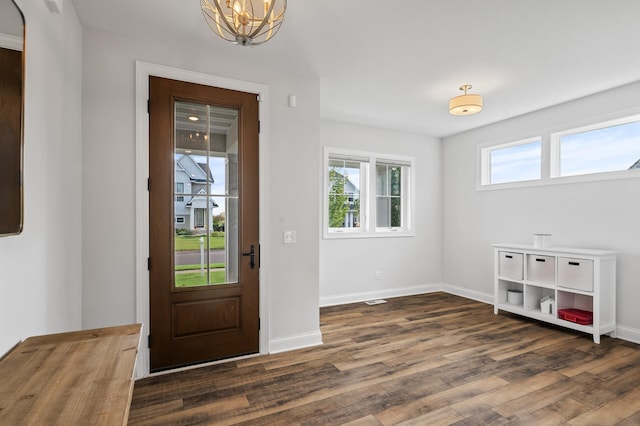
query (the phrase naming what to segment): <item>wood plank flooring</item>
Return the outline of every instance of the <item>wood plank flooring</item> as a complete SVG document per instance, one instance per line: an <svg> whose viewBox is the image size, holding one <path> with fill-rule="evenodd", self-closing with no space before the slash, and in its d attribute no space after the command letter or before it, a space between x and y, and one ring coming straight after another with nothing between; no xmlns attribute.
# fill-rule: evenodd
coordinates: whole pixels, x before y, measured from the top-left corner
<svg viewBox="0 0 640 426"><path fill-rule="evenodd" d="M231 362L140 380L135 385L129 424L304 425L495 425L503 424L542 425L640 425L640 346L604 335L600 345L594 344L589 335L563 329L504 313L494 315L492 306L443 293L388 299L388 303L372 306L361 303L320 309L324 346Z"/></svg>

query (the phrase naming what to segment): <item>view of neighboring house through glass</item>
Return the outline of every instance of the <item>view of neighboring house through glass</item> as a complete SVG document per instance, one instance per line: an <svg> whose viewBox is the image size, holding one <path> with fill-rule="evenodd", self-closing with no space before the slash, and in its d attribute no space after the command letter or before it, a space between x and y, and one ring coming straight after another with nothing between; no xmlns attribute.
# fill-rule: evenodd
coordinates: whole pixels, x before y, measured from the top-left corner
<svg viewBox="0 0 640 426"><path fill-rule="evenodd" d="M413 204L411 198L413 158L390 155L384 155L339 149L325 148L325 168L324 229L323 233L326 238L383 237L393 235L412 235L410 209Z"/></svg>
<svg viewBox="0 0 640 426"><path fill-rule="evenodd" d="M237 128L238 110L210 105L176 101L175 105L174 200L174 235L175 287L190 287L238 282L238 132Z"/></svg>
<svg viewBox="0 0 640 426"><path fill-rule="evenodd" d="M558 152L556 169L552 168L552 177L570 176L596 173L620 171L636 168L640 168L640 117L635 117L619 122L604 123L580 130L573 130L553 135L552 139L556 152Z"/></svg>
<svg viewBox="0 0 640 426"><path fill-rule="evenodd" d="M494 184L541 179L541 175L542 153L541 149L542 145L541 139L538 138L533 140L528 140L495 146L487 149L489 156L489 182L486 183Z"/></svg>
<svg viewBox="0 0 640 426"><path fill-rule="evenodd" d="M359 228L361 225L361 214L360 183L361 171L366 164L366 162L350 159L331 158L329 161L328 180L329 208L329 228Z"/></svg>

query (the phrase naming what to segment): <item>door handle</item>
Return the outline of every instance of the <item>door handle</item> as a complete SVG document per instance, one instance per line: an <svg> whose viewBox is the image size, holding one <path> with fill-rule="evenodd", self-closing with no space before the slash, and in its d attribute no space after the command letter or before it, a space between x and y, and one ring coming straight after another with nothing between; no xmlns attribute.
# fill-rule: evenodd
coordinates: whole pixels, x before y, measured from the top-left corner
<svg viewBox="0 0 640 426"><path fill-rule="evenodd" d="M255 267L255 245L252 244L250 247L250 252L248 253L242 253L242 255L243 257L248 256L250 256L250 265L251 269L254 269Z"/></svg>

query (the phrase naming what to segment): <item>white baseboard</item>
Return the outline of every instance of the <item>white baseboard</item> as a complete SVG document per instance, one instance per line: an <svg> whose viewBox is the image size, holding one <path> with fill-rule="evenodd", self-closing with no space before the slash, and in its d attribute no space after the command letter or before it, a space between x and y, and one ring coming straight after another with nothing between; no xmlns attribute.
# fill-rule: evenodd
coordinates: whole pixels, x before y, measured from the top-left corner
<svg viewBox="0 0 640 426"><path fill-rule="evenodd" d="M455 295L485 303L490 304L494 303L494 295L464 288L447 284L442 284L441 292L442 291Z"/></svg>
<svg viewBox="0 0 640 426"><path fill-rule="evenodd" d="M314 332L296 335L283 338L270 340L269 345L269 353L273 354L283 352L299 349L315 346L322 345L322 335L320 329Z"/></svg>
<svg viewBox="0 0 640 426"><path fill-rule="evenodd" d="M616 333L615 337L621 339L629 341L633 343L640 344L640 330L624 326L616 325Z"/></svg>
<svg viewBox="0 0 640 426"><path fill-rule="evenodd" d="M362 302L375 299L407 296L434 292L442 290L442 284L431 284L412 287L380 290L368 292L356 293L345 295L326 297L320 297L320 307L332 306L345 304Z"/></svg>

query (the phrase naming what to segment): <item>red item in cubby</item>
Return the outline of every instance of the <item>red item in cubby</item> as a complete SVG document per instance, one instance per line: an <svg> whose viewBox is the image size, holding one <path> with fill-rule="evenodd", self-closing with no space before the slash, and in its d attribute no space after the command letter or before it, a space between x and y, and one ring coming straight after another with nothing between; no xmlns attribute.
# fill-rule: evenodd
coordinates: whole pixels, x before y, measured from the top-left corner
<svg viewBox="0 0 640 426"><path fill-rule="evenodd" d="M561 319L580 324L584 325L588 325L593 323L593 312L577 309L559 309L558 312L558 317Z"/></svg>

